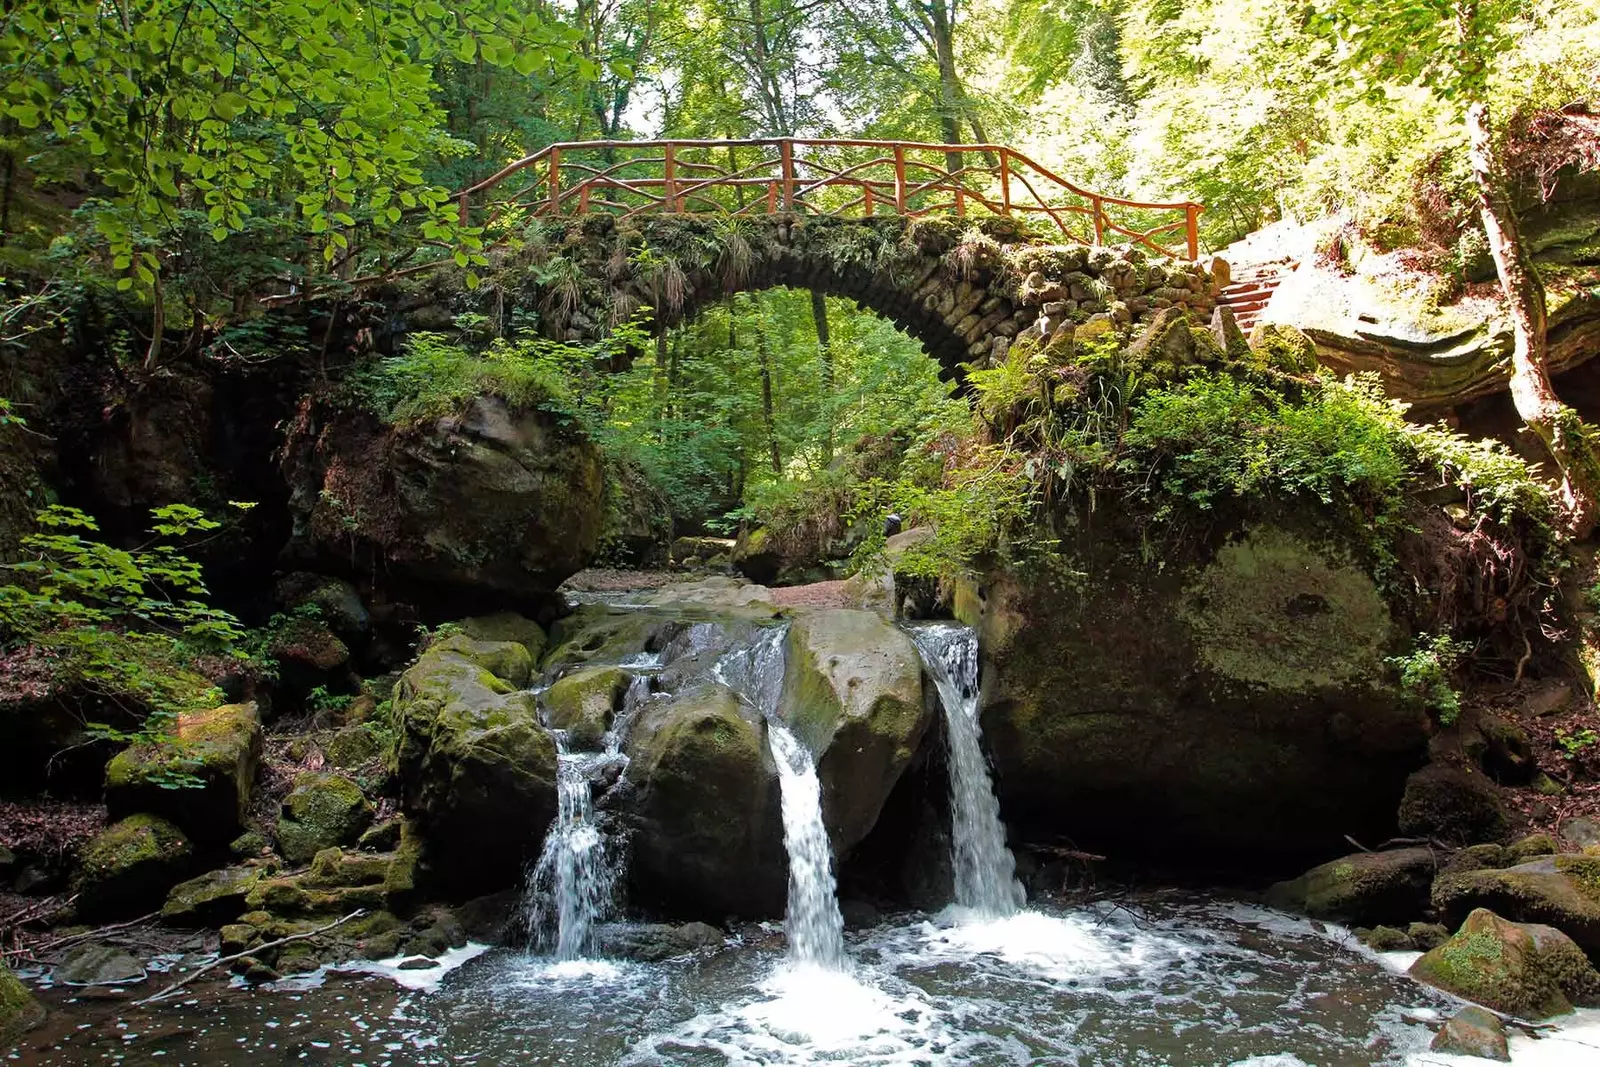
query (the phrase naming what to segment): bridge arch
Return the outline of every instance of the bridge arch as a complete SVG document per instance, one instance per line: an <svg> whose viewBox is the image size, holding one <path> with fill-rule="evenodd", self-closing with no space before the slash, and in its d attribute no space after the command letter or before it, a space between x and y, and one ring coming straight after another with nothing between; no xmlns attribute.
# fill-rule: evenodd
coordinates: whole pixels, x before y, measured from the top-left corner
<svg viewBox="0 0 1600 1067"><path fill-rule="evenodd" d="M786 286L848 298L888 319L923 344L946 377L960 377L961 364L999 356L1018 336L1050 337L1064 327L1098 319L1132 329L1168 307L1185 307L1202 320L1213 312L1217 287L1204 267L1131 248L1049 243L1010 219L913 218L886 216L859 219L784 215L745 217L650 215L627 219L594 214L583 218L542 220L525 248L501 266L501 293L538 315L543 332L556 340L596 341L649 306L651 330L668 329L736 293Z"/></svg>

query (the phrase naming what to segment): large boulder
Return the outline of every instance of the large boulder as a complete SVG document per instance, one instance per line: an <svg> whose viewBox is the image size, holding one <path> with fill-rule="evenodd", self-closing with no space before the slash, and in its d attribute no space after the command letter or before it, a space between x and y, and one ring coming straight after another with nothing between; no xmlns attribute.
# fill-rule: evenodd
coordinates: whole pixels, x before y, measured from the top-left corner
<svg viewBox="0 0 1600 1067"><path fill-rule="evenodd" d="M569 746L575 749L598 749L622 704L631 679L629 673L617 667L597 667L577 671L558 680L545 693L545 704L549 726L567 732Z"/></svg>
<svg viewBox="0 0 1600 1067"><path fill-rule="evenodd" d="M845 855L873 827L888 795L915 753L931 718L923 697L921 661L909 636L875 613L840 608L802 614L790 625L785 646L786 671L778 708L782 717L816 758L823 794L823 811L837 855Z"/></svg>
<svg viewBox="0 0 1600 1067"><path fill-rule="evenodd" d="M276 830L280 850L289 862L295 864L308 863L322 849L355 842L373 819L373 807L355 781L343 775L329 772L305 772L295 778L292 789L285 799Z"/></svg>
<svg viewBox="0 0 1600 1067"><path fill-rule="evenodd" d="M1071 570L998 573L987 585L981 620L983 730L992 752L1002 809L1023 837L1051 841L1070 836L1078 845L1124 858L1224 868L1282 866L1336 854L1346 837L1381 840L1394 836L1394 814L1406 775L1421 761L1429 728L1425 717L1390 683L1383 659L1405 645L1388 603L1366 570L1355 536L1308 526L1218 519L1210 536L1192 532L1175 545L1146 545L1142 529L1121 530L1115 509L1103 506L1089 534L1069 546Z"/></svg>
<svg viewBox="0 0 1600 1067"><path fill-rule="evenodd" d="M1545 924L1559 928L1596 959L1600 959L1600 856L1566 854L1540 857L1511 867L1447 873L1437 879L1432 890L1432 905L1447 922L1457 922L1475 909L1488 908L1515 921Z"/></svg>
<svg viewBox="0 0 1600 1067"><path fill-rule="evenodd" d="M548 607L560 582L586 565L596 548L605 516L604 473L599 450L576 427L534 404L518 410L495 396L472 399L461 412L405 428L387 426L370 413L308 404L284 453L295 523L292 551L302 557L376 573L409 599L457 609L465 605Z"/></svg>
<svg viewBox="0 0 1600 1067"><path fill-rule="evenodd" d="M787 890L778 775L767 746L765 722L725 686L707 681L675 696L654 699L644 706L631 732L627 750L634 793L628 804L628 819L634 827L630 868L633 902L646 910L714 920L727 916L770 917L782 914Z"/></svg>
<svg viewBox="0 0 1600 1067"><path fill-rule="evenodd" d="M24 985L9 970L0 958L0 1050L7 1049L27 1032L44 1021L45 1011Z"/></svg>
<svg viewBox="0 0 1600 1067"><path fill-rule="evenodd" d="M452 892L489 892L517 884L527 857L537 855L545 831L556 812L557 751L554 738L540 722L535 696L525 690L532 661L521 642L487 642L459 636L433 646L402 676L394 691L394 717L399 732L395 754L403 809L414 818L426 843L432 874Z"/></svg>
<svg viewBox="0 0 1600 1067"><path fill-rule="evenodd" d="M153 742L129 747L112 759L106 770L105 796L109 815L114 819L140 812L158 814L176 824L192 839L203 846L224 843L237 835L247 816L262 743L262 727L255 702L248 702L181 714L171 735Z"/></svg>
<svg viewBox="0 0 1600 1067"><path fill-rule="evenodd" d="M258 864L248 864L211 871L174 886L160 911L164 920L180 925L217 927L235 920L246 910L246 898L259 882L270 873L268 867Z"/></svg>
<svg viewBox="0 0 1600 1067"><path fill-rule="evenodd" d="M1269 889L1266 900L1273 905L1318 918L1366 926L1388 923L1401 924L1420 916L1428 906L1430 889L1437 869L1437 858L1429 848L1410 848L1390 851L1357 853L1315 867L1294 880L1276 884Z"/></svg>
<svg viewBox="0 0 1600 1067"><path fill-rule="evenodd" d="M1600 976L1570 939L1548 926L1516 924L1482 908L1472 911L1455 935L1414 962L1409 973L1420 981L1502 1012L1535 1021L1571 1012L1574 1004L1600 1005Z"/></svg>
<svg viewBox="0 0 1600 1067"><path fill-rule="evenodd" d="M1511 820L1499 787L1485 774L1473 768L1434 762L1408 777L1398 811L1399 829L1406 835L1431 838L1457 845L1501 840L1509 833Z"/></svg>
<svg viewBox="0 0 1600 1067"><path fill-rule="evenodd" d="M97 835L79 853L79 868L73 882L79 916L90 921L112 920L139 915L159 907L170 888L187 873L194 848L181 830L170 822L150 814L136 814L111 825Z"/></svg>

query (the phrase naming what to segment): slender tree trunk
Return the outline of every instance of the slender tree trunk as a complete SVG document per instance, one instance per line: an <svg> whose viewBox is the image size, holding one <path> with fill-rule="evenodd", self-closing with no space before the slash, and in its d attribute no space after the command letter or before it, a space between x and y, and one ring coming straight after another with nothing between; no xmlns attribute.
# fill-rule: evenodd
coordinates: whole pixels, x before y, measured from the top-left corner
<svg viewBox="0 0 1600 1067"><path fill-rule="evenodd" d="M835 367L827 314L826 299L821 291L813 289L811 293L811 308L817 336L821 371L821 401L825 425L822 447L822 459L824 468L832 462L834 448L834 423L833 402Z"/></svg>
<svg viewBox="0 0 1600 1067"><path fill-rule="evenodd" d="M757 347L760 372L764 428L767 437L772 471L775 476L782 477L782 467L780 450L775 428L773 392L768 338L765 326L758 312L754 324L757 340Z"/></svg>
<svg viewBox="0 0 1600 1067"><path fill-rule="evenodd" d="M960 123L962 116L963 94L956 65L951 12L943 0L928 6L928 22L935 48L935 59L939 74L939 101L941 132L947 144L961 143ZM961 169L963 161L962 153L949 151L946 155L946 168L952 172Z"/></svg>
<svg viewBox="0 0 1600 1067"><path fill-rule="evenodd" d="M1502 288L1513 333L1511 396L1520 417L1545 445L1564 478L1561 489L1570 533L1581 540L1594 529L1600 497L1600 461L1579 414L1560 400L1551 383L1547 362L1546 304L1542 283L1523 243L1508 186L1495 157L1487 105L1481 102L1470 105L1466 119L1471 142L1470 161L1479 196L1481 216Z"/></svg>

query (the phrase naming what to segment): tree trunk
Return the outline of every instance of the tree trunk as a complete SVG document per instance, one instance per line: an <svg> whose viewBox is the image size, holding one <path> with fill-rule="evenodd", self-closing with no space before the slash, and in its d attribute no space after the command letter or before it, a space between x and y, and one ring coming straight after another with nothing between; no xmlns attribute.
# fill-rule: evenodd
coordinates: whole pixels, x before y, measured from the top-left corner
<svg viewBox="0 0 1600 1067"><path fill-rule="evenodd" d="M1562 494L1569 534L1582 540L1595 526L1600 490L1600 463L1580 416L1558 398L1551 382L1547 360L1546 306L1542 284L1522 241L1509 190L1494 153L1487 105L1478 101L1468 108L1467 123L1471 144L1470 161L1479 196L1481 216L1500 281L1513 333L1511 396L1520 417L1546 447L1562 475Z"/></svg>
<svg viewBox="0 0 1600 1067"><path fill-rule="evenodd" d="M769 450L771 467L774 475L781 478L782 470L780 450L775 428L773 392L768 336L758 309L754 324L757 340L757 346L761 385L763 420Z"/></svg>
<svg viewBox="0 0 1600 1067"><path fill-rule="evenodd" d="M934 56L939 74L939 103L941 131L946 144L959 144L961 140L960 125L963 95L955 60L952 13L941 0L928 6L928 21L934 45ZM946 168L953 173L961 168L963 160L960 152L947 152L946 157Z"/></svg>
<svg viewBox="0 0 1600 1067"><path fill-rule="evenodd" d="M833 401L835 368L827 315L826 298L822 292L812 289L811 294L811 306L818 342L818 349L821 367L821 401L825 426L822 447L822 461L824 468L832 462L834 448L834 422Z"/></svg>

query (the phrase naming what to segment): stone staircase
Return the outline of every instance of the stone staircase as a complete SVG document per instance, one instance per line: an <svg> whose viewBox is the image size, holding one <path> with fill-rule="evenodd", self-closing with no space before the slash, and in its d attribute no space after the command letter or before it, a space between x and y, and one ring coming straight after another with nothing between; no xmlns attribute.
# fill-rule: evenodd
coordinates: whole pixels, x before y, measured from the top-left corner
<svg viewBox="0 0 1600 1067"><path fill-rule="evenodd" d="M1244 266L1220 292L1217 298L1217 305L1231 307L1241 330L1247 335L1265 308L1281 280L1294 270L1297 264L1290 261L1277 261Z"/></svg>

